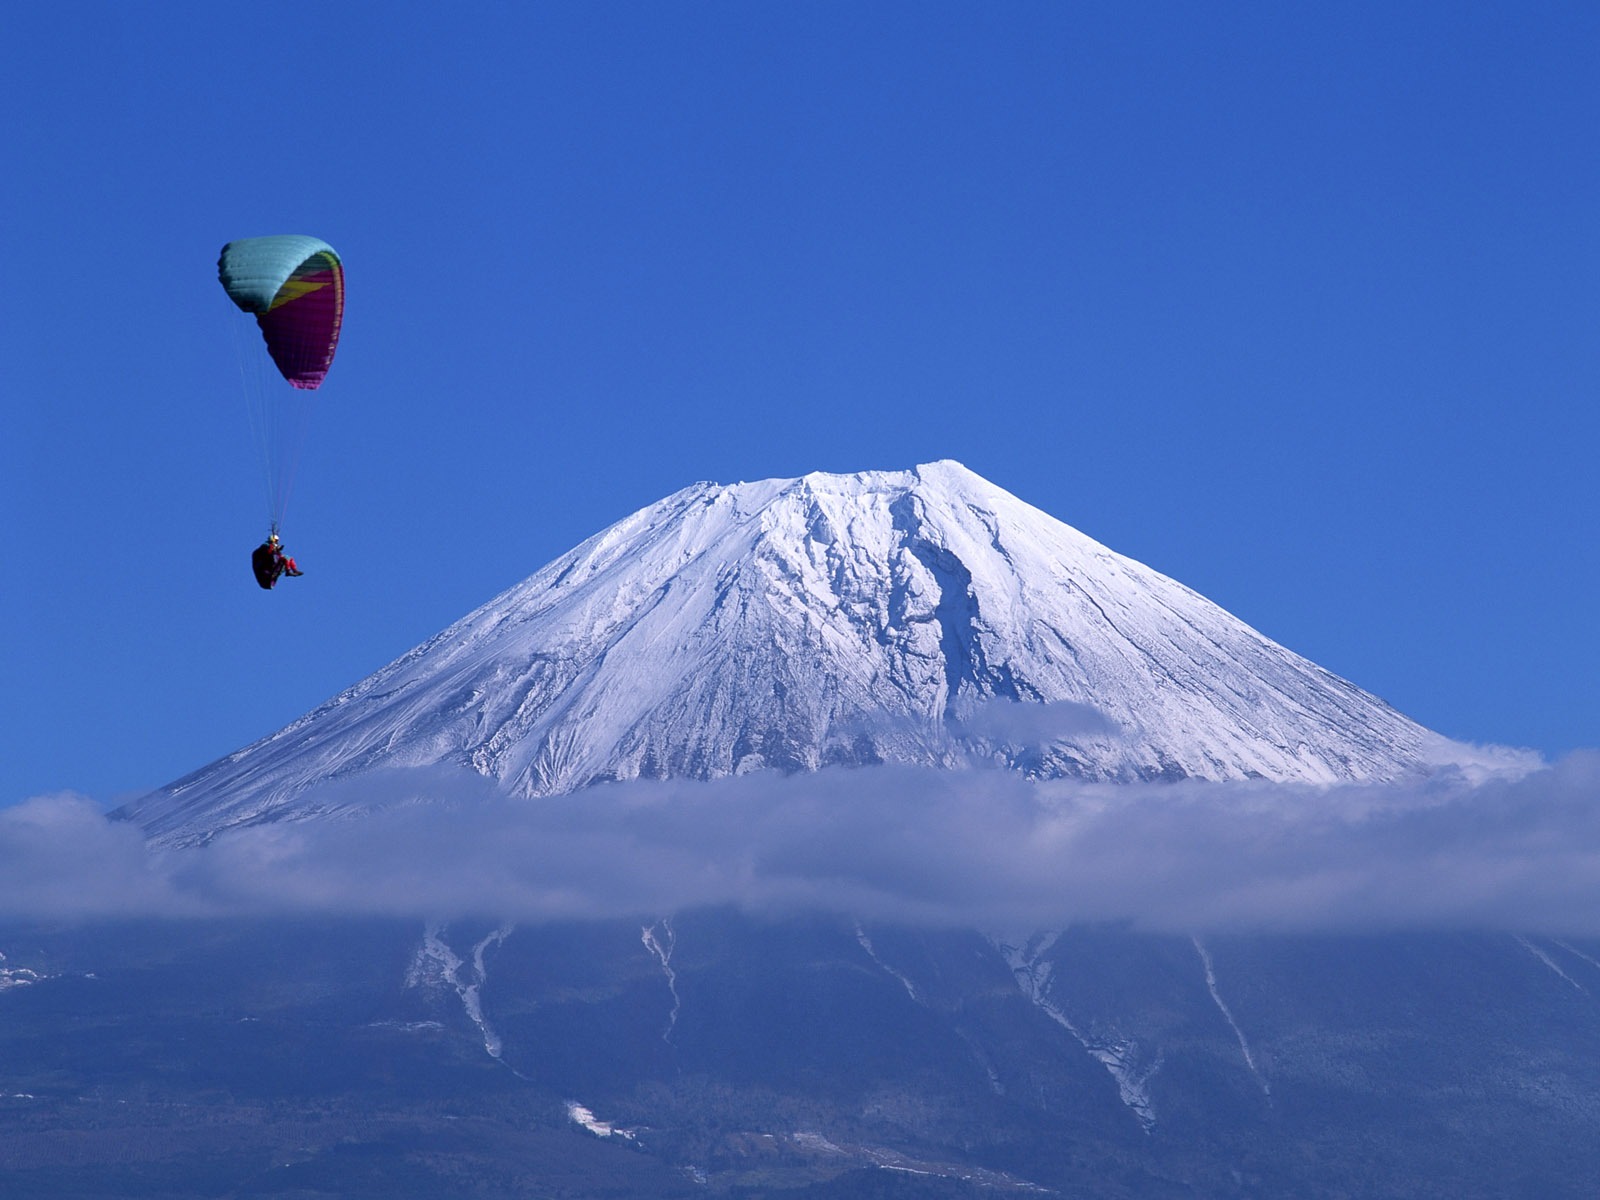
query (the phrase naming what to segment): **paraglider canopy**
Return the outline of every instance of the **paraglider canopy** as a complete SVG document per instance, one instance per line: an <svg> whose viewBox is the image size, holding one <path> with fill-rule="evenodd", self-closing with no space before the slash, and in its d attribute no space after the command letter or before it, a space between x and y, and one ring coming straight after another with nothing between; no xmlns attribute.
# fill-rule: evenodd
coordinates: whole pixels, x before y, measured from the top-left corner
<svg viewBox="0 0 1600 1200"><path fill-rule="evenodd" d="M325 241L305 235L283 235L235 240L224 246L218 264L220 282L238 308L255 316L275 365L289 385L312 390L321 385L333 360L342 321L344 297L343 269L338 254Z"/></svg>

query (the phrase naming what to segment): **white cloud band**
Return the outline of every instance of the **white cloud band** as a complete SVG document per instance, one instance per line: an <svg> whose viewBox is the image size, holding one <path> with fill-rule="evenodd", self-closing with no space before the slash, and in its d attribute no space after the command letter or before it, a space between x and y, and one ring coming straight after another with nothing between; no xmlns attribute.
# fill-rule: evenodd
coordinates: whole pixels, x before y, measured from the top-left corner
<svg viewBox="0 0 1600 1200"><path fill-rule="evenodd" d="M327 806L367 809L350 819L271 824L225 832L205 848L150 851L132 826L107 822L95 805L75 796L42 797L0 812L0 913L65 917L303 911L431 916L472 913L529 920L653 914L725 902L759 910L822 909L881 919L1014 928L1115 920L1150 929L1359 929L1460 926L1600 934L1600 753L1584 752L1524 775L1475 781L1444 774L1406 786L1334 787L1201 783L1118 785L1031 782L1000 770L958 772L882 767L782 777L766 774L711 782L623 783L542 800L505 799L474 775L439 772L378 774L328 786Z"/></svg>

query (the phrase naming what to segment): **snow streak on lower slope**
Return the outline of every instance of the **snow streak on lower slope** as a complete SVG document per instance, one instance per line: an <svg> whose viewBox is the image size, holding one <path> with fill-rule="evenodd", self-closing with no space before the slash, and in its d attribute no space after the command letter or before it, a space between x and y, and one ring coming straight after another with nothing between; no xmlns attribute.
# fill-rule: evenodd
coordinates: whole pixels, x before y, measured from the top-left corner
<svg viewBox="0 0 1600 1200"><path fill-rule="evenodd" d="M1147 1134L1156 1126L1156 1115L1149 1089L1151 1078L1165 1065L1159 1053L1148 1063L1140 1063L1138 1045L1133 1039L1101 1033L1092 1037L1084 1033L1051 997L1054 966L1046 956L1059 935L1054 933L1044 933L1025 938L990 937L989 941L1010 967L1023 995L1075 1038L1088 1053L1104 1066L1117 1084L1120 1099L1135 1115Z"/></svg>
<svg viewBox="0 0 1600 1200"><path fill-rule="evenodd" d="M857 921L854 927L857 942L877 966L897 981L905 990L911 1000L920 1003L920 998L913 982L903 973L890 966L878 955L870 938L861 922Z"/></svg>
<svg viewBox="0 0 1600 1200"><path fill-rule="evenodd" d="M444 924L431 921L425 928L424 937L406 977L407 987L435 985L449 987L456 991L466 1014L480 1032L486 1052L497 1060L502 1057L503 1041L487 1021L482 1009L481 988L487 979L485 956L490 947L500 945L512 931L512 925L504 924L473 946L470 964L461 959L446 942Z"/></svg>
<svg viewBox="0 0 1600 1200"><path fill-rule="evenodd" d="M641 940L646 949L655 957L662 969L671 999L671 1006L661 1040L670 1044L682 1004L677 988L676 974L670 962L676 947L676 937L669 917L652 924L641 928Z"/></svg>
<svg viewBox="0 0 1600 1200"><path fill-rule="evenodd" d="M1214 1003L1235 1035L1247 1067L1270 1102L1271 1096L1270 1085L1260 1070L1244 1033L1230 1009L1221 996L1212 958L1209 952L1198 938L1191 938L1192 943L1201 961L1209 993Z"/></svg>
<svg viewBox="0 0 1600 1200"><path fill-rule="evenodd" d="M1114 552L950 461L910 470L691 487L626 518L291 726L137 803L126 812L160 842L200 842L231 825L313 816L359 800L296 804L309 786L382 768L448 764L473 770L524 796L564 792L609 779L727 776L770 767L791 772L835 764L1003 765L1035 777L1264 779L1322 782L1400 778L1445 752L1449 745L1366 693L1279 646L1180 584Z"/></svg>
<svg viewBox="0 0 1600 1200"><path fill-rule="evenodd" d="M1580 992L1587 994L1587 989L1567 974L1555 960L1547 953L1534 944L1529 938L1521 935L1514 935L1516 941L1525 949L1551 971Z"/></svg>

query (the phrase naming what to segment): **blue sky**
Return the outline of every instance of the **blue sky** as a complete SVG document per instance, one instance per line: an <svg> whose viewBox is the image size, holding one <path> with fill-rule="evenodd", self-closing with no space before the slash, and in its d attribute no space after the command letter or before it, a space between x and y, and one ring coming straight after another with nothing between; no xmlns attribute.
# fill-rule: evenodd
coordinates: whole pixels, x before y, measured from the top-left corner
<svg viewBox="0 0 1600 1200"><path fill-rule="evenodd" d="M1587 4L1183 4L719 3L114 5L61 3L9 13L1 40L0 345L0 517L9 536L0 606L0 805L67 788L107 804L173 779L282 726L617 518L689 483L906 466L949 456L1118 550L1185 582L1270 635L1450 736L1561 752L1600 744L1595 395L1600 381L1599 9ZM216 251L229 238L310 232L340 249L349 281L345 333L316 414L285 533L309 575L262 594L245 566L264 524L228 302L215 282Z"/></svg>

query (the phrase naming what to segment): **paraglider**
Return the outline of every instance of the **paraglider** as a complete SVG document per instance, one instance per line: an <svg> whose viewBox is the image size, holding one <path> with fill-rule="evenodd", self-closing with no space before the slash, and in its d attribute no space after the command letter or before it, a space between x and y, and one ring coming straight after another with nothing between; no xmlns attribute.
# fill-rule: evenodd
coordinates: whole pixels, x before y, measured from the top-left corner
<svg viewBox="0 0 1600 1200"><path fill-rule="evenodd" d="M262 588L272 588L282 574L302 574L282 552L279 531L292 488L310 409L309 394L321 386L333 361L343 317L344 277L340 257L327 242L303 234L238 239L223 246L218 265L219 281L238 309L255 317L268 353L240 344L240 359L251 423L262 457L267 489L269 536L252 554L252 567ZM283 383L270 379L265 363L269 359Z"/></svg>
<svg viewBox="0 0 1600 1200"><path fill-rule="evenodd" d="M303 574L292 557L287 554L277 533L273 531L265 541L252 552L252 569L260 588L271 590L282 576L299 576Z"/></svg>

